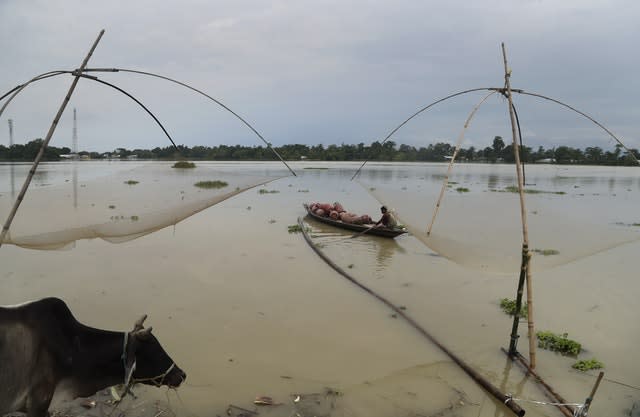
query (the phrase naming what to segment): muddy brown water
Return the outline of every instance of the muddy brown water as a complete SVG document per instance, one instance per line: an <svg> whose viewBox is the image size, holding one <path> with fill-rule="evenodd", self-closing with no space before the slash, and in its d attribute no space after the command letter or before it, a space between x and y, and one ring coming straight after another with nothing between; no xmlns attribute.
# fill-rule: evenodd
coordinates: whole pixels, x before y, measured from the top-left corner
<svg viewBox="0 0 640 417"><path fill-rule="evenodd" d="M507 416L510 412L491 398L437 348L375 300L334 272L308 247L301 235L286 231L304 214L303 201L339 201L349 210L378 217L380 202L390 205L413 233L391 240L366 235L350 240L351 234L305 219L317 244L338 265L400 307L499 388L520 399L548 402L542 391L499 351L509 342L511 320L497 306L501 298L515 298L522 233L517 195L504 190L515 182L512 166L460 165L454 171L431 236L425 234L447 165L437 164L368 164L357 181L349 181L358 164L306 162L292 164L300 176L282 178L243 192L152 233L116 244L97 238L80 240L62 250L32 250L5 243L0 249L0 304L14 304L47 296L64 298L79 321L94 327L126 331L143 312L166 350L188 375L186 383L176 391L137 386L137 399L129 398L117 410L128 415L158 415L199 416L240 415L244 409L269 416ZM585 350L578 359L596 358L605 364L605 375L589 415L622 416L640 399L640 366L635 358L640 340L637 264L640 234L640 168L530 166L527 170L529 188L542 192L527 195L531 248L558 250L558 255L535 254L532 265L536 329L565 333L582 343ZM96 181L144 164L80 162L73 170L70 164L47 164L28 195L49 219L69 218L75 181L80 205ZM570 402L583 402L595 381L596 372L581 373L570 368L576 360L538 349L538 372ZM218 164L224 175L246 174L273 179L287 174L281 165L269 164ZM1 165L0 198L11 199L11 178L21 186L26 168ZM528 416L559 416L555 408L522 401ZM66 195L67 207L38 200L40 188ZM98 413L75 404L56 404L58 414ZM281 405L258 408L252 400L263 394ZM521 323L519 349L527 357L526 323ZM158 183L170 180L158 174Z"/></svg>

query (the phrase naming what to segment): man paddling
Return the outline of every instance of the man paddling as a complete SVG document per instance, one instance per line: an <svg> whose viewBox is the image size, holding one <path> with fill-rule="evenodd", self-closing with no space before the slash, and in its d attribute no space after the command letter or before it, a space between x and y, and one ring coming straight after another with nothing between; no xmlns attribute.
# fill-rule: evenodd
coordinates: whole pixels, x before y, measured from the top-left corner
<svg viewBox="0 0 640 417"><path fill-rule="evenodd" d="M387 206L383 206L380 208L382 215L382 216L378 222L376 222L374 227L379 227L377 226L381 225L390 229L396 227L398 223L394 216L393 215L386 207Z"/></svg>

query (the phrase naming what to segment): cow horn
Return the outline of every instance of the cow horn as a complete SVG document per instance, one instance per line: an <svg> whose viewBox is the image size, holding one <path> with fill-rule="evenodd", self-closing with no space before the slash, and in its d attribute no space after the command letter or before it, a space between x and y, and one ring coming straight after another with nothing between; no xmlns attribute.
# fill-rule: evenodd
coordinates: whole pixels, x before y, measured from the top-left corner
<svg viewBox="0 0 640 417"><path fill-rule="evenodd" d="M133 336L143 339L147 338L151 335L152 327L149 327L145 329L141 329L137 331L133 332Z"/></svg>
<svg viewBox="0 0 640 417"><path fill-rule="evenodd" d="M137 320L134 325L133 332L136 332L144 328L143 324L147 317L147 316L145 313L144 315L140 317L141 318Z"/></svg>

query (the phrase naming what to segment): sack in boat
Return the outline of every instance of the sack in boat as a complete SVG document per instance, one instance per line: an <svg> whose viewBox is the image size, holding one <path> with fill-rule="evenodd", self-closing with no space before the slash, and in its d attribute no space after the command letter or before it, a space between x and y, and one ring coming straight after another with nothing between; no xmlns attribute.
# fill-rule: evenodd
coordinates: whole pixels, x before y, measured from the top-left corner
<svg viewBox="0 0 640 417"><path fill-rule="evenodd" d="M316 215L321 216L325 216L325 212L326 213L323 209L319 208L317 208L314 212Z"/></svg>
<svg viewBox="0 0 640 417"><path fill-rule="evenodd" d="M333 205L328 203L319 203L318 206L321 209L325 211L325 213L329 213L332 209L333 211Z"/></svg>
<svg viewBox="0 0 640 417"><path fill-rule="evenodd" d="M338 213L345 212L345 210L342 205L338 202L335 202L334 205L334 210L338 212Z"/></svg>
<svg viewBox="0 0 640 417"><path fill-rule="evenodd" d="M339 218L339 214L336 210L332 210L329 214L329 218L330 217L335 220L338 220Z"/></svg>
<svg viewBox="0 0 640 417"><path fill-rule="evenodd" d="M339 214L339 218L345 223L354 223L358 218L358 216L352 213L344 212Z"/></svg>
<svg viewBox="0 0 640 417"><path fill-rule="evenodd" d="M357 224L363 224L370 223L372 222L370 216L365 214L365 215L358 216L354 219L352 223Z"/></svg>

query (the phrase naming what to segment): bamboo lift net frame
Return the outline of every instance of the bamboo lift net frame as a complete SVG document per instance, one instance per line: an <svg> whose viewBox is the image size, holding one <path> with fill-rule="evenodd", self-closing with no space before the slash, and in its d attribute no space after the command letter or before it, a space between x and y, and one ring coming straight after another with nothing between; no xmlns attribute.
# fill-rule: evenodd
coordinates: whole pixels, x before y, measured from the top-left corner
<svg viewBox="0 0 640 417"><path fill-rule="evenodd" d="M193 91L213 101L238 119L254 133L277 157L287 168L293 176L298 176L295 172L272 146L253 126L237 113L220 101L202 91L183 82L164 76L149 72L128 69L112 68L91 69L86 67L106 30L102 29L79 67L74 70L56 70L43 73L36 76L24 83L15 87L1 96L0 101L10 96L0 108L0 118L14 98L28 86L34 82L60 75L69 74L73 76L73 81L55 116L30 170L10 212L5 221L0 232L0 248L5 240L14 219L40 163L47 147L81 77L82 78L98 82L115 89L130 98L146 111L160 127L178 153L179 148L158 118L139 100L129 93L116 85L101 80L97 77L85 74L85 72L126 72L154 77L175 83Z"/></svg>
<svg viewBox="0 0 640 417"><path fill-rule="evenodd" d="M382 140L381 144L385 143L399 130L409 122L427 110L449 99L469 93L481 91L489 91L472 110L466 120L459 136L445 175L440 193L434 209L431 221L426 230L427 238L431 232L448 183L450 174L463 141L464 135L477 111L493 94L500 93L507 99L512 135L512 144L514 155L519 194L523 241L521 253L521 265L516 296L516 312L521 309L525 282L527 290L527 319L529 350L529 363L517 350L519 315L515 313L514 317L508 350L504 350L511 360L517 361L525 367L527 373L534 375L536 379L545 389L545 393L566 417L586 416L593 397L604 374L599 375L598 379L585 403L583 408L573 408L535 373L536 359L535 329L533 315L533 292L531 263L532 253L529 249L529 241L524 184L524 167L520 159L520 148L522 144L522 138L518 116L513 100L513 93L535 97L558 104L584 117L602 129L622 147L640 167L640 162L634 153L610 130L591 116L559 100L537 93L530 93L520 89L512 89L510 80L512 72L508 65L505 44L501 43L504 71L504 86L476 88L457 92L437 100L418 110L397 126ZM355 179L369 160L365 160L352 176L351 180Z"/></svg>

